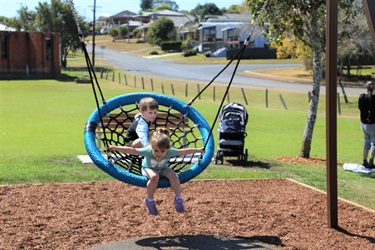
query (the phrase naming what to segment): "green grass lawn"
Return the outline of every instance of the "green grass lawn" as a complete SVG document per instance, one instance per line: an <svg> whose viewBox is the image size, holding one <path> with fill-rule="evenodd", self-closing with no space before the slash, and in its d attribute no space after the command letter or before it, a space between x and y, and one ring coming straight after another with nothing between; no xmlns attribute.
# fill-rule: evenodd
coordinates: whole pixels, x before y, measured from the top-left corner
<svg viewBox="0 0 375 250"><path fill-rule="evenodd" d="M0 81L0 118L1 147L0 152L0 184L93 181L105 181L113 179L92 164L83 164L78 160L77 155L86 153L83 141L83 130L87 118L96 107L90 84L77 84L72 81L62 80L14 80L12 81ZM294 156L299 155L308 107L307 93L295 92L279 92L269 91L269 102L267 108L265 102L265 89L243 87L248 101L247 108L249 115L245 145L249 152L249 162L246 166L220 165L211 164L197 179L258 178L291 178L322 190L326 190L326 166L286 164L273 160L278 156ZM115 68L102 65L98 62L98 67L107 70L117 76L120 72L123 81L101 78L98 71L99 81L106 99L126 93L145 91L151 91L151 79L154 85L154 92L173 95L172 84L176 98L186 102L192 99L197 93L197 83L173 79L149 78L127 74L128 86L124 81L124 73ZM338 158L340 162L360 162L362 153L362 133L359 127L358 112L356 104L357 96L349 96L349 104L342 103L342 114L337 117ZM375 210L375 191L374 174L366 175L344 171L342 165L338 164L338 188L339 196ZM219 108L220 101L225 89L222 84L213 84L202 96L201 100L197 99L193 105L206 119L211 125ZM325 158L326 151L325 120L325 97L321 95L318 117L314 130L311 157ZM64 73L81 77L85 72L80 56L74 60L74 67L68 68ZM233 86L229 92L230 100L245 104L240 86ZM281 93L289 108L285 111L279 98ZM213 134L217 142L216 127ZM188 85L188 97L184 95Z"/></svg>

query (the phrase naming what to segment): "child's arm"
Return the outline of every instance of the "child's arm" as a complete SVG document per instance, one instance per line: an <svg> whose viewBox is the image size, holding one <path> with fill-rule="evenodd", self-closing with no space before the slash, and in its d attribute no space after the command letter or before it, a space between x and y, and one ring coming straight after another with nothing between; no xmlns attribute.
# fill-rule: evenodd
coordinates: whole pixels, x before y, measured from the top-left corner
<svg viewBox="0 0 375 250"><path fill-rule="evenodd" d="M130 147L124 146L114 146L110 145L107 147L107 151L116 151L125 153L133 155L139 155L139 152L137 148Z"/></svg>
<svg viewBox="0 0 375 250"><path fill-rule="evenodd" d="M181 149L176 150L178 151L177 156L179 156L191 154L201 152L199 153L204 154L205 151L204 148L185 148Z"/></svg>

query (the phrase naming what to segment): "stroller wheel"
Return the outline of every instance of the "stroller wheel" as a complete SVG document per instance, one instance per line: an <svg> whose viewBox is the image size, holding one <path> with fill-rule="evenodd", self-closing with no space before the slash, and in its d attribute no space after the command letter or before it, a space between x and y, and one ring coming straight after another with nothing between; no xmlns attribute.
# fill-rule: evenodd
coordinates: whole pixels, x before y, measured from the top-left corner
<svg viewBox="0 0 375 250"><path fill-rule="evenodd" d="M220 151L218 151L215 156L214 163L217 164L218 164L218 162L219 160L222 165L223 162L222 157L223 159L222 152Z"/></svg>
<svg viewBox="0 0 375 250"><path fill-rule="evenodd" d="M245 149L244 160L243 158L244 162L245 163L246 163L248 159L248 149Z"/></svg>
<svg viewBox="0 0 375 250"><path fill-rule="evenodd" d="M238 154L238 160L240 163L243 159L243 154Z"/></svg>
<svg viewBox="0 0 375 250"><path fill-rule="evenodd" d="M224 161L224 153L221 152L220 157L220 161L222 165Z"/></svg>

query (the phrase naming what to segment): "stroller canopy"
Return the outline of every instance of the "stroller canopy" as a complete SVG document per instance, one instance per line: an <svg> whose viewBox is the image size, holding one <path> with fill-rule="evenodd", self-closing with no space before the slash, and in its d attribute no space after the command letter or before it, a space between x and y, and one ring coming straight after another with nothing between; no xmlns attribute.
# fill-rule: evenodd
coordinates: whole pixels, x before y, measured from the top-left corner
<svg viewBox="0 0 375 250"><path fill-rule="evenodd" d="M220 121L220 125L221 124L227 120L230 120L234 118L232 117L236 117L236 121L239 117L240 119L240 126L244 128L245 128L248 121L248 114L246 108L242 105L238 103L230 103L226 105L222 108L222 109L219 116Z"/></svg>

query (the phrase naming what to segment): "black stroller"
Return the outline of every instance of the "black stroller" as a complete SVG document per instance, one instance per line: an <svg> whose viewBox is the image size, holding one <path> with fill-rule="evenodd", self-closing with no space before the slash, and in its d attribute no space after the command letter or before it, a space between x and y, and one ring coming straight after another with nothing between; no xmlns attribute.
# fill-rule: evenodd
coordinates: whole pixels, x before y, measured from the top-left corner
<svg viewBox="0 0 375 250"><path fill-rule="evenodd" d="M248 151L246 148L244 151L244 140L247 135L246 130L246 126L248 119L248 114L246 108L242 105L238 103L229 103L223 107L219 115L219 119L220 121L218 131L218 141L219 143L218 150L215 156L215 165L219 162L222 164L225 156L237 156L239 161L246 163L248 156Z"/></svg>

